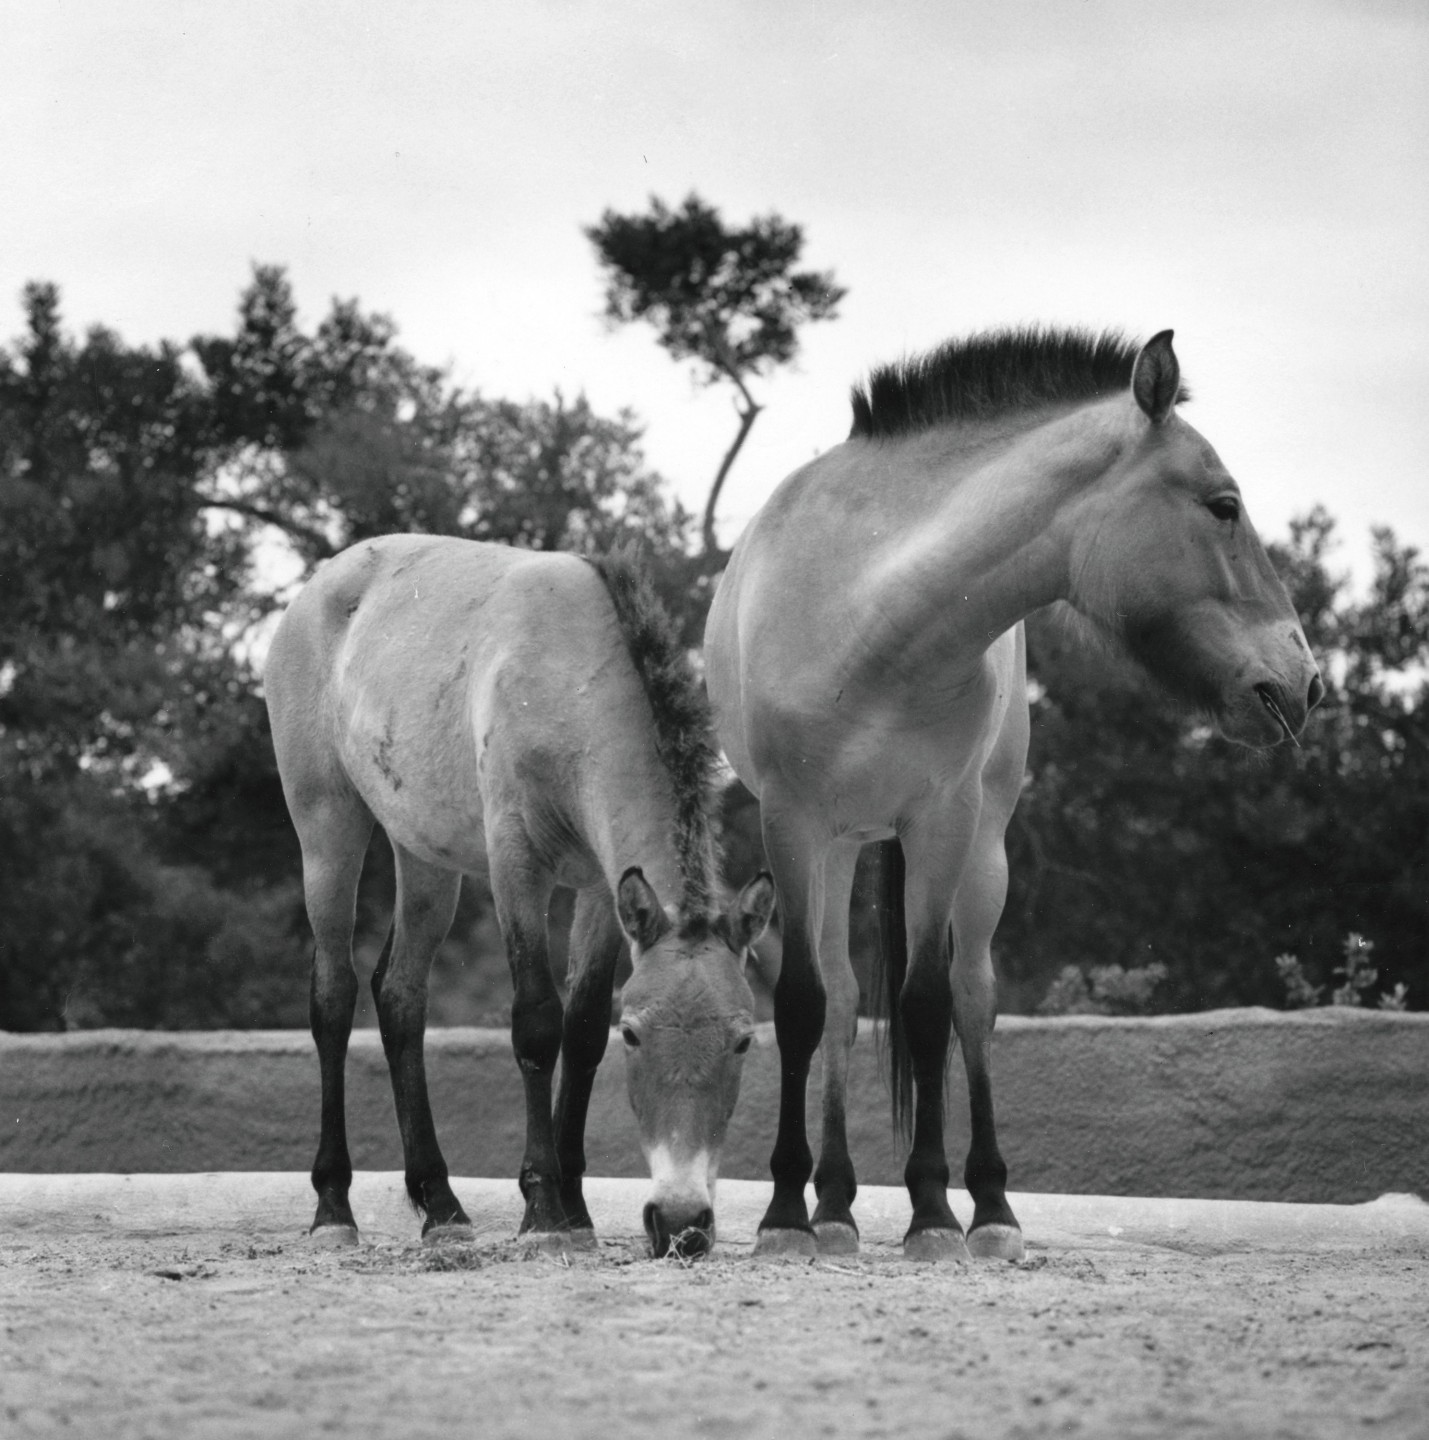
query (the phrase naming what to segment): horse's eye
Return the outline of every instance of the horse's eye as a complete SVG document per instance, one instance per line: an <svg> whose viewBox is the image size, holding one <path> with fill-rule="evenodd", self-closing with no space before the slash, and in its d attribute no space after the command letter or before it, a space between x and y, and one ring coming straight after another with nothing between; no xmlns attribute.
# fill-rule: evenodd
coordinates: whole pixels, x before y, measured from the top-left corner
<svg viewBox="0 0 1429 1440"><path fill-rule="evenodd" d="M734 1053L741 1055L745 1054L749 1049L752 1042L752 1036L746 1034L736 1042L734 1048Z"/></svg>
<svg viewBox="0 0 1429 1440"><path fill-rule="evenodd" d="M1241 509L1239 500L1233 496L1219 496L1207 502L1207 507L1216 519L1228 522L1236 522L1240 517Z"/></svg>
<svg viewBox="0 0 1429 1440"><path fill-rule="evenodd" d="M639 1037L633 1029L629 1026L621 1026L622 1039L628 1048L638 1048L641 1043Z"/></svg>

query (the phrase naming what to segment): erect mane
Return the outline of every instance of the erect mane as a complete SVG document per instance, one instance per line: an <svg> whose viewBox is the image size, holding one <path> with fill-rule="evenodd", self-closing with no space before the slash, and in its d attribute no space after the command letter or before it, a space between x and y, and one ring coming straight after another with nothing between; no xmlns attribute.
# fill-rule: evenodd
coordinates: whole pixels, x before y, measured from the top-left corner
<svg viewBox="0 0 1429 1440"><path fill-rule="evenodd" d="M1051 404L1089 402L1128 388L1140 344L1119 332L1033 326L986 331L949 341L927 353L873 369L866 383L852 391L853 422L850 437L878 438L912 434L954 421L991 418Z"/></svg>
<svg viewBox="0 0 1429 1440"><path fill-rule="evenodd" d="M713 899L714 846L707 809L719 763L707 697L680 642L676 625L658 598L632 548L623 547L591 559L611 597L628 651L651 705L658 754L669 775L675 799L677 854L683 890L677 904L683 921L702 920Z"/></svg>

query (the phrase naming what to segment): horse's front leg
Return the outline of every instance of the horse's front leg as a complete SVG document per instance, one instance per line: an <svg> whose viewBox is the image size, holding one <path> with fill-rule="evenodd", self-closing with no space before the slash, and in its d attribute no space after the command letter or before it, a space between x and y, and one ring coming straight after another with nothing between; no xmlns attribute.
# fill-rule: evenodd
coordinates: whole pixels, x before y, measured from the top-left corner
<svg viewBox="0 0 1429 1440"><path fill-rule="evenodd" d="M782 941L782 962L774 993L775 1029L781 1064L780 1105L777 1136L770 1163L775 1192L760 1224L755 1253L759 1255L814 1255L817 1243L803 1194L813 1169L805 1118L807 1080L812 1057L822 1038L826 1007L826 993L817 958L816 940L822 921L824 893L822 848L765 792L761 816L765 849L777 887Z"/></svg>
<svg viewBox="0 0 1429 1440"><path fill-rule="evenodd" d="M573 1232L593 1238L593 1224L582 1194L582 1178L586 1168L584 1134L589 1102L596 1073L605 1051L610 1029L614 971L624 944L610 894L603 885L578 892L572 929L568 998L563 1029L561 1079L555 1110L556 1147L560 1173L560 1195L565 1216Z"/></svg>
<svg viewBox="0 0 1429 1440"><path fill-rule="evenodd" d="M555 1142L552 1109L552 1077L562 1044L564 1010L550 969L546 917L554 880L532 852L521 826L513 824L504 833L487 831L493 898L513 980L512 1043L524 1086L526 1109L526 1143L519 1174L520 1189L526 1203L519 1232L550 1236L569 1228L560 1193L561 1171Z"/></svg>
<svg viewBox="0 0 1429 1440"><path fill-rule="evenodd" d="M428 1096L424 1058L428 970L436 950L451 926L460 892L461 875L428 865L393 843L398 895L390 945L372 976L372 987L403 1145L406 1190L413 1205L424 1217L423 1236L431 1240L470 1235L470 1221L450 1188L446 1163L439 1146Z"/></svg>
<svg viewBox="0 0 1429 1440"><path fill-rule="evenodd" d="M967 859L977 815L978 797L961 797L928 825L912 828L902 838L906 861L905 904L909 964L898 1004L914 1094L912 1141L904 1175L914 1213L904 1240L905 1257L918 1260L968 1260L970 1255L959 1224L948 1202L949 1169L944 1134L944 1085L952 1032L953 998L950 978L949 921L953 889Z"/></svg>
<svg viewBox="0 0 1429 1440"><path fill-rule="evenodd" d="M850 1053L856 1038L859 988L849 957L849 907L859 847L856 843L831 846L825 869L825 903L818 958L826 992L826 1017L821 1049L823 1062L822 1139L814 1181L817 1203L813 1224L820 1255L855 1254L859 1247L858 1229L850 1208L858 1190L846 1132L846 1099Z"/></svg>

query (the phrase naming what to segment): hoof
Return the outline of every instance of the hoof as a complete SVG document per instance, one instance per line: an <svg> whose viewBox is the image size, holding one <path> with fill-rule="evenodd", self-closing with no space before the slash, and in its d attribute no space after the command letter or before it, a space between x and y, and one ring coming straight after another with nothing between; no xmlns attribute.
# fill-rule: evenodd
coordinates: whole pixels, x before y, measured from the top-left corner
<svg viewBox="0 0 1429 1440"><path fill-rule="evenodd" d="M972 1257L979 1259L991 1259L1009 1261L1021 1261L1026 1256L1022 1233L1017 1226L998 1223L991 1223L971 1230L967 1236L967 1248Z"/></svg>
<svg viewBox="0 0 1429 1440"><path fill-rule="evenodd" d="M585 1248L578 1237L583 1233L591 1237L590 1244L594 1245L594 1231L581 1232L531 1229L518 1234L518 1243L527 1247L528 1252L550 1257L562 1256L572 1251Z"/></svg>
<svg viewBox="0 0 1429 1440"><path fill-rule="evenodd" d="M422 1242L426 1246L462 1245L474 1243L476 1238L475 1231L470 1223L449 1223L431 1226L423 1231Z"/></svg>
<svg viewBox="0 0 1429 1440"><path fill-rule="evenodd" d="M926 1228L906 1235L903 1246L904 1259L925 1263L963 1263L971 1260L967 1243L960 1231L943 1228Z"/></svg>
<svg viewBox="0 0 1429 1440"><path fill-rule="evenodd" d="M817 1222L814 1227L818 1254L822 1257L855 1255L859 1253L860 1244L858 1231L853 1225L840 1221Z"/></svg>
<svg viewBox="0 0 1429 1440"><path fill-rule="evenodd" d="M815 1257L818 1249L816 1237L812 1230L779 1228L760 1229L757 1237L753 1253L756 1258L767 1259L809 1259Z"/></svg>
<svg viewBox="0 0 1429 1440"><path fill-rule="evenodd" d="M315 1225L309 1233L308 1242L311 1247L318 1249L337 1249L355 1246L359 1243L359 1235L355 1226L342 1224L331 1224L327 1225Z"/></svg>

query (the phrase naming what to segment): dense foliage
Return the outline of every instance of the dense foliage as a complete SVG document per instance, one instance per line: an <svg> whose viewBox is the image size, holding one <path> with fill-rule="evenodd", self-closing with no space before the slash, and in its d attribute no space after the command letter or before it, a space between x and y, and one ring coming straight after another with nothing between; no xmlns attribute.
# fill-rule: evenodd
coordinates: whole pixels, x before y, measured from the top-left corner
<svg viewBox="0 0 1429 1440"><path fill-rule="evenodd" d="M233 333L145 349L98 328L78 340L65 332L53 286L26 289L24 333L0 355L0 1026L15 1030L117 1024L176 1026L304 1024L308 949L297 850L280 796L254 657L290 582L352 540L393 530L430 530L547 549L641 542L690 644L699 636L711 582L687 517L641 460L633 415L597 416L582 397L517 402L465 392L400 348L390 322L343 301L305 330L282 271L260 267L242 296ZM1366 1004L1405 985L1413 1009L1429 1003L1429 759L1426 755L1429 565L1387 532L1376 532L1376 580L1357 598L1332 576L1331 520L1317 510L1275 552L1327 674L1328 696L1297 749L1254 755L1227 745L1167 707L1135 673L1072 642L1051 615L1030 623L1034 721L1029 783L1010 834L1013 886L996 945L1006 1008L1034 1008L1072 962L1089 977L1076 994L1125 1005L1165 966L1153 1000L1169 1008L1287 1000L1284 957L1295 956L1301 1000L1341 989L1347 935L1375 960L1356 981ZM483 888L471 885L436 970L433 1020L478 1019L500 1004L506 971ZM364 904L362 955L376 952L390 903L390 862L378 841Z"/></svg>
<svg viewBox="0 0 1429 1440"><path fill-rule="evenodd" d="M599 417L582 397L516 403L462 391L399 348L391 322L339 301L311 334L302 330L284 273L260 267L242 296L234 333L148 351L99 328L77 341L63 332L55 287L35 284L25 291L26 332L0 356L0 1028L27 1029L108 1023L183 1026L303 1023L307 942L296 844L284 810L252 655L282 597L275 586L357 539L394 530L428 530L551 550L641 542L675 607L699 584L689 559L689 520L641 460L634 416ZM479 886L466 900L447 961L499 957ZM376 846L366 943L384 927L390 859Z"/></svg>

